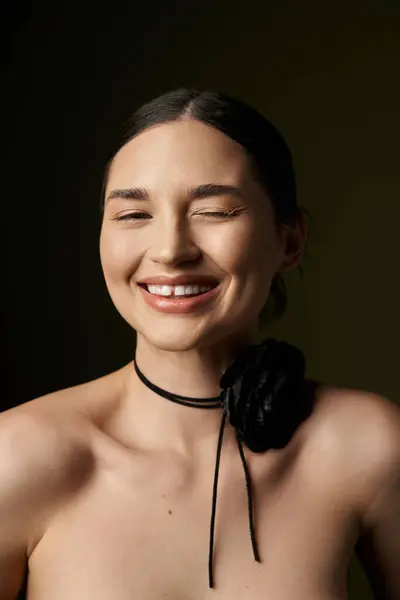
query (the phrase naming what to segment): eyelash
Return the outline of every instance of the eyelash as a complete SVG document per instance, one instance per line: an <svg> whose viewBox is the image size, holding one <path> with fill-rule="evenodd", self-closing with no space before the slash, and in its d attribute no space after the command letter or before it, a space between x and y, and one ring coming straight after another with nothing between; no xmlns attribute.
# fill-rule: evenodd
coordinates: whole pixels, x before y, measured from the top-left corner
<svg viewBox="0 0 400 600"><path fill-rule="evenodd" d="M147 214L142 212L139 212L135 213L130 213L116 217L112 220L118 221L131 220L144 220L138 218L137 219L138 215L145 215ZM204 213L196 213L202 215L213 216L217 218L228 218L233 216L233 213L227 212L208 212Z"/></svg>

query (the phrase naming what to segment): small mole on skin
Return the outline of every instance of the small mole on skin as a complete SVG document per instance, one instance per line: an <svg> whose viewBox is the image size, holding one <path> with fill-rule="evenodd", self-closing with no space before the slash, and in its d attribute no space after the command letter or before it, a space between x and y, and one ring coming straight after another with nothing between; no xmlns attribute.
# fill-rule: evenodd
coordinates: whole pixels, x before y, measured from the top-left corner
<svg viewBox="0 0 400 600"><path fill-rule="evenodd" d="M162 494L162 498L165 498L165 494Z"/></svg>
<svg viewBox="0 0 400 600"><path fill-rule="evenodd" d="M172 511L170 510L167 511L169 512L167 513L172 514Z"/></svg>

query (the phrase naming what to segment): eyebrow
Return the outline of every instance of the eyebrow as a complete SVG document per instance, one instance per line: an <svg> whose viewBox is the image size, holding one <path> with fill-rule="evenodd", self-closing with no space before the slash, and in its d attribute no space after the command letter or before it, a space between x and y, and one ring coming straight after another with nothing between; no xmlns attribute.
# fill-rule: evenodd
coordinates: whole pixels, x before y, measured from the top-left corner
<svg viewBox="0 0 400 600"><path fill-rule="evenodd" d="M187 189L187 198L191 200L206 198L213 196L218 196L230 194L238 197L243 200L243 196L242 192L238 187L231 185L211 183L207 183L191 188ZM107 197L106 202L112 199L117 198L137 200L149 200L150 196L147 190L141 187L129 187L131 188L119 189L115 189L110 192Z"/></svg>

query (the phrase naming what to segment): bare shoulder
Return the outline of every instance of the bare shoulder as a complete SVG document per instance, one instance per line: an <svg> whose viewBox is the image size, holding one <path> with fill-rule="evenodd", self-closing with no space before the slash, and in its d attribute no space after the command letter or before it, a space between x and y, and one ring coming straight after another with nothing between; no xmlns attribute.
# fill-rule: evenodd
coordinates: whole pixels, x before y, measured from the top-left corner
<svg viewBox="0 0 400 600"><path fill-rule="evenodd" d="M400 407L393 401L381 395L366 391L326 386L321 386L316 403L316 420L323 426L341 436L343 442L357 445L362 444L364 452L372 457L384 457L387 453L392 454L399 446Z"/></svg>
<svg viewBox="0 0 400 600"><path fill-rule="evenodd" d="M52 515L61 502L66 501L73 492L82 486L89 473L92 458L86 446L76 443L76 437L66 435L66 428L59 428L54 420L45 417L43 413L34 410L34 403L29 410L13 410L0 414L0 453L1 457L0 476L0 501L1 515L9 524L14 535L21 531L25 554L29 557L42 535L48 518Z"/></svg>
<svg viewBox="0 0 400 600"><path fill-rule="evenodd" d="M121 394L121 390L124 384L124 373L129 369L128 365L118 370L87 382L52 392L36 398L3 413L1 415L16 414L26 414L40 416L46 421L64 423L68 426L69 419L80 420L85 420L99 417L102 411L107 411L110 406L117 401Z"/></svg>
<svg viewBox="0 0 400 600"><path fill-rule="evenodd" d="M2 438L12 437L16 446L15 450L22 453L31 451L34 446L39 452L42 448L46 450L45 454L56 456L58 459L65 454L65 458L88 445L90 425L110 411L118 401L123 383L123 376L124 368L94 380L50 393L33 399L13 408L0 413L0 430Z"/></svg>
<svg viewBox="0 0 400 600"><path fill-rule="evenodd" d="M363 499L373 496L385 481L400 469L400 408L395 402L381 395L365 391L325 386L320 386L317 396L315 412L310 429L310 447L324 459L330 460L341 467L352 478L349 483L360 490Z"/></svg>
<svg viewBox="0 0 400 600"><path fill-rule="evenodd" d="M47 520L51 518L57 508L75 495L90 479L94 472L95 456L90 443L90 429L94 419L112 403L113 397L118 395L118 382L120 378L113 373L99 379L58 391L36 398L16 407L0 413L0 453L1 457L0 486L7 491L7 505L13 504L14 515L25 515L29 528L27 555L31 554L46 527Z"/></svg>

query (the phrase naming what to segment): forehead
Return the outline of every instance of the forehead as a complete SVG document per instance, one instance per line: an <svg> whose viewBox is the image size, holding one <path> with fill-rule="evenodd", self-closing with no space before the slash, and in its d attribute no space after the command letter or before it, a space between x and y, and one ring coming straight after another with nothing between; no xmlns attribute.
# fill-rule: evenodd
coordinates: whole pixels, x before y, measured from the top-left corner
<svg viewBox="0 0 400 600"><path fill-rule="evenodd" d="M108 185L121 187L135 184L150 188L159 185L165 186L176 185L188 186L202 184L206 181L217 181L225 184L244 185L250 177L250 163L243 148L237 143L215 128L194 120L185 120L154 126L144 131L129 142L118 152L111 167Z"/></svg>

